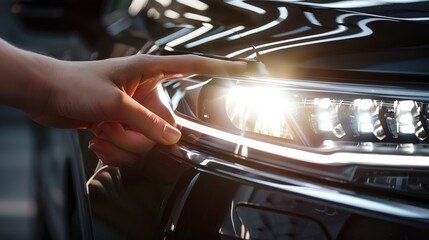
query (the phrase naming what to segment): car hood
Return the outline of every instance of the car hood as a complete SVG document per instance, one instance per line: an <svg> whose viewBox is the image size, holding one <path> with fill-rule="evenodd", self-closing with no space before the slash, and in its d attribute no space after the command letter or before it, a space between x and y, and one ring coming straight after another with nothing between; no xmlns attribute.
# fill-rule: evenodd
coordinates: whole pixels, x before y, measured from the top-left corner
<svg viewBox="0 0 429 240"><path fill-rule="evenodd" d="M340 1L328 3L314 3L307 1L245 1L228 0L224 1L207 1L205 10L187 7L182 4L174 3L167 8L158 11L163 12L170 10L180 13L180 17L173 19L163 16L157 21L170 30L167 35L159 36L154 42L170 51L197 53L205 55L214 55L232 58L257 58L265 64L270 74L281 76L306 69L343 70L429 75L429 30L429 1L423 1L351 1ZM167 37L177 33L183 30L189 38L184 41L171 40Z"/></svg>

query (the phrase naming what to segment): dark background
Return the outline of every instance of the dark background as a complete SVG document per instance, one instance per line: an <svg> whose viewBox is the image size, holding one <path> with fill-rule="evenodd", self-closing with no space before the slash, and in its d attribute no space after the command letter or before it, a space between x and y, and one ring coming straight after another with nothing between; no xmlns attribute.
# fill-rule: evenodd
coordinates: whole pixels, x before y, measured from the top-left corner
<svg viewBox="0 0 429 240"><path fill-rule="evenodd" d="M38 212L36 196L37 196L37 176L36 165L38 164L37 159L33 159L33 154L35 150L34 125L21 111L8 107L0 105L0 239L34 239L37 231ZM0 0L0 37L10 43L18 47L43 54L58 58L72 60L81 60L89 58L89 54L82 42L76 34L60 35L55 35L44 33L31 31L23 28L15 18L12 12L12 0ZM7 64L7 59L2 59L1 64ZM59 192L58 196L60 199L61 195Z"/></svg>

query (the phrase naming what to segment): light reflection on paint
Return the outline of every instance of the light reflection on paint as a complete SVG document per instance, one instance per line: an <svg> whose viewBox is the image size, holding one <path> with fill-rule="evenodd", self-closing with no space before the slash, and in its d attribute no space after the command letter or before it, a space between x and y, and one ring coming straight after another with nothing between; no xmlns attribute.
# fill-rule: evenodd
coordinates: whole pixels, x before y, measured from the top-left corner
<svg viewBox="0 0 429 240"><path fill-rule="evenodd" d="M291 2L298 3L304 5L332 8L341 8L345 9L354 8L362 8L378 6L393 4L403 4L410 3L427 2L427 0L346 0L327 3L315 3L311 1L289 0L278 0L276 1L283 2Z"/></svg>
<svg viewBox="0 0 429 240"><path fill-rule="evenodd" d="M155 8L150 8L147 12L147 16L150 18L157 19L159 19L161 15Z"/></svg>
<svg viewBox="0 0 429 240"><path fill-rule="evenodd" d="M263 55L268 53L277 51L285 49L304 46L317 44L329 42L340 41L344 40L351 39L359 38L371 35L373 32L367 25L372 22L379 21L388 21L388 20L376 18L368 18L370 19L359 20L358 25L362 31L356 34L347 35L343 36L313 41L283 46L268 49L259 51L259 54ZM257 55L253 54L252 54L247 57L249 58L253 58ZM341 26L339 27L343 27L345 26Z"/></svg>
<svg viewBox="0 0 429 240"><path fill-rule="evenodd" d="M207 10L209 6L205 3L201 1L197 0L175 0L179 3L195 9L198 10L203 11Z"/></svg>
<svg viewBox="0 0 429 240"><path fill-rule="evenodd" d="M212 25L208 23L203 23L201 27L187 34L168 43L167 44L168 47L174 47L181 44L193 39L209 31L213 28L213 25Z"/></svg>
<svg viewBox="0 0 429 240"><path fill-rule="evenodd" d="M132 16L136 16L146 5L148 1L149 0L133 0L130 5L128 9L128 13Z"/></svg>
<svg viewBox="0 0 429 240"><path fill-rule="evenodd" d="M244 9L260 14L262 14L261 15L266 13L267 12L263 9L250 4L241 0L225 0L225 3L238 7Z"/></svg>
<svg viewBox="0 0 429 240"><path fill-rule="evenodd" d="M279 13L279 17L275 20L257 28L238 34L232 36L227 39L229 40L233 40L250 35L264 31L273 27L284 21L287 17L288 16L288 12L286 8L284 7L279 7L278 9Z"/></svg>
<svg viewBox="0 0 429 240"><path fill-rule="evenodd" d="M193 31L194 27L191 25L182 25L183 28L167 36L157 40L155 42L156 45L160 46L173 40L181 37Z"/></svg>
<svg viewBox="0 0 429 240"><path fill-rule="evenodd" d="M322 26L320 22L318 21L313 13L309 12L304 12L304 14L309 21L314 25Z"/></svg>
<svg viewBox="0 0 429 240"><path fill-rule="evenodd" d="M187 12L183 14L184 17L189 19L194 20L205 22L210 22L211 20L211 18L197 14L193 13L192 13Z"/></svg>
<svg viewBox="0 0 429 240"><path fill-rule="evenodd" d="M207 37L190 43L185 46L187 48L192 48L202 44L216 40L227 36L235 33L238 31L242 30L246 27L242 26L237 26L237 27L221 32Z"/></svg>
<svg viewBox="0 0 429 240"><path fill-rule="evenodd" d="M170 9L167 9L164 13L165 16L172 19L178 19L180 16L180 14Z"/></svg>
<svg viewBox="0 0 429 240"><path fill-rule="evenodd" d="M295 38L277 41L267 43L255 46L255 48L259 50L259 49L276 45L298 41L306 40L315 38L324 37L325 37L338 34L344 32L348 29L346 26L340 25L339 24L338 28L328 32L317 34L311 35ZM241 49L233 52L225 56L228 57L234 57L249 51L255 50L251 47L246 47L248 48ZM336 18L337 23L343 23L346 18L357 15L358 14L344 14L339 16Z"/></svg>
<svg viewBox="0 0 429 240"><path fill-rule="evenodd" d="M271 36L274 38L286 37L287 36L297 34L310 30L311 28L307 26L303 26L299 28L294 30L278 34Z"/></svg>
<svg viewBox="0 0 429 240"><path fill-rule="evenodd" d="M171 4L172 0L154 0L159 3L164 7L167 7Z"/></svg>

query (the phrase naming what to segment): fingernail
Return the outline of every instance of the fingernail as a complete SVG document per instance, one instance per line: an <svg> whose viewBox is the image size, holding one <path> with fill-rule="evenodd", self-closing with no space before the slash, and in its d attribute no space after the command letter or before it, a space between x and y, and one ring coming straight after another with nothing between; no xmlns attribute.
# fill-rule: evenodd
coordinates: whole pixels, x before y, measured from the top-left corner
<svg viewBox="0 0 429 240"><path fill-rule="evenodd" d="M171 126L167 125L164 128L162 135L165 140L170 143L174 143L178 142L181 136L181 134L179 130Z"/></svg>

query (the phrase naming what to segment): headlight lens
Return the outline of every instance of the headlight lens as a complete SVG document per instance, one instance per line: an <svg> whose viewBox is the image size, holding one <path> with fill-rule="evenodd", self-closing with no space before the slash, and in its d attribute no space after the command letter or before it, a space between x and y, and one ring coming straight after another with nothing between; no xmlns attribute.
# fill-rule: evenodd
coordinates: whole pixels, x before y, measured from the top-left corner
<svg viewBox="0 0 429 240"><path fill-rule="evenodd" d="M282 156L292 160L300 160L313 163L341 165L350 164L404 166L429 166L428 152L429 146L427 136L429 129L428 103L429 97L425 90L417 87L391 86L359 84L253 78L242 77L230 78L195 75L183 80L165 83L164 87L172 103L180 124L188 128L192 128L202 134L194 138L193 142L218 148L222 145L222 151L227 150L234 154L249 157L249 153L254 150ZM229 141L229 145L220 142Z"/></svg>
<svg viewBox="0 0 429 240"><path fill-rule="evenodd" d="M262 87L262 88L234 86L227 93L225 101L225 108L227 115L235 127L246 132L252 132L275 137L284 138L289 140L293 140L292 132L287 117L293 115L296 110L295 104L277 89L273 87L269 88Z"/></svg>

